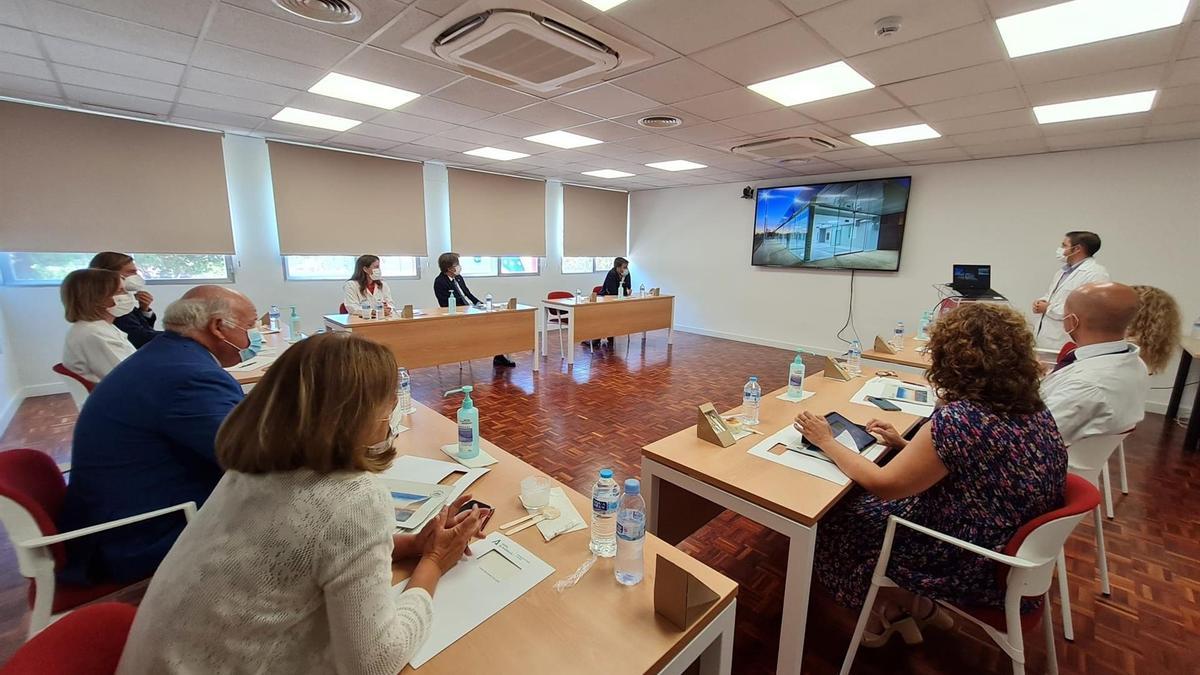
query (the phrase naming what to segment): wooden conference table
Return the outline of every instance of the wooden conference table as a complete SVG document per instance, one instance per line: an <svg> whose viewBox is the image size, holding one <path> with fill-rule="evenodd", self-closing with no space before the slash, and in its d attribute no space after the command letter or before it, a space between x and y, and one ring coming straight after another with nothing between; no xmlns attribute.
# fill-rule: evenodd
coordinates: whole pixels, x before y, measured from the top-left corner
<svg viewBox="0 0 1200 675"><path fill-rule="evenodd" d="M279 332L263 334L263 344L265 349L270 354L258 356L245 363L226 369L242 387L255 384L261 380L267 370L274 361L289 345Z"/></svg>
<svg viewBox="0 0 1200 675"><path fill-rule="evenodd" d="M453 363L502 354L527 351L533 351L532 370L539 370L538 346L537 307L519 305L514 310L498 307L490 311L469 307L460 307L452 314L440 307L421 309L421 313L410 319L399 318L398 314L380 320L366 319L350 314L325 315L324 320L327 330L351 332L386 346L392 351L399 365L411 369Z"/></svg>
<svg viewBox="0 0 1200 675"><path fill-rule="evenodd" d="M1172 419L1177 415L1186 384L1190 366L1195 358L1200 358L1200 338L1188 337L1184 336L1181 341L1182 354L1166 413L1167 419ZM1185 433L1184 450L1200 450L1200 422L1196 421L1200 413L1200 387L1198 387L1196 396L1193 402L1191 415Z"/></svg>
<svg viewBox="0 0 1200 675"><path fill-rule="evenodd" d="M790 538L777 669L778 675L795 675L801 672L812 570L818 521L854 486L850 483L843 487L817 477L748 454L748 450L763 440L763 436L751 435L724 449L698 438L694 426L642 448L643 493L648 504L647 528L672 545L678 543L726 508ZM805 380L805 390L816 394L799 404L775 398L787 389L783 388L762 396L759 430L768 435L791 424L801 409L820 414L836 411L860 425L875 417L892 423L902 434L920 419L916 416L853 403L849 400L876 371L864 366L863 375L846 383L813 375Z"/></svg>
<svg viewBox="0 0 1200 675"><path fill-rule="evenodd" d="M564 350L568 365L574 363L574 344L578 341L599 339L614 336L641 333L645 342L645 331L667 329L667 345L673 344L674 295L647 296L643 297L629 296L619 300L616 296L598 296L594 302L586 296L580 303L574 298L549 299L541 301L544 314L542 324L542 355L548 354L547 337L550 311L560 312L559 316L566 318L567 334L567 346Z"/></svg>
<svg viewBox="0 0 1200 675"><path fill-rule="evenodd" d="M552 588L557 581L570 575L588 556L589 529L566 533L546 542L535 526L515 534L512 539L555 568L555 573L433 658L418 671L406 666L404 673L434 674L493 673L659 673L680 674L699 658L702 673L730 674L737 584L649 533L645 543L646 575L642 583L627 588L614 580L613 559L600 559L576 586L559 593ZM654 611L655 555L661 555L688 571L720 597L683 632ZM496 508L486 531L527 514L518 501L520 480L530 475L546 475L484 439L480 446L498 462L467 490L473 497ZM457 441L457 424L415 401L415 412L403 419L409 429L396 437L397 453L447 461L439 447ZM590 518L591 499L551 479L555 486L561 487L584 519ZM393 584L409 576L412 563L394 566Z"/></svg>
<svg viewBox="0 0 1200 675"><path fill-rule="evenodd" d="M923 370L929 368L930 362L928 354L917 349L924 349L928 344L928 340L917 340L915 336L909 334L905 339L904 348L895 354L877 350L873 348L862 352L862 358L868 360L887 363Z"/></svg>

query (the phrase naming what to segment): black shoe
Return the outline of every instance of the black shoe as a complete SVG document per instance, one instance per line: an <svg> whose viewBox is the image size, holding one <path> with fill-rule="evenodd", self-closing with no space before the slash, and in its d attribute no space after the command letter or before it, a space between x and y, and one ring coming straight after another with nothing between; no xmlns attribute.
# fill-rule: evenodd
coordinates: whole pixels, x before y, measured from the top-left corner
<svg viewBox="0 0 1200 675"><path fill-rule="evenodd" d="M494 367L515 367L516 363L510 359L503 355L496 355L493 360Z"/></svg>

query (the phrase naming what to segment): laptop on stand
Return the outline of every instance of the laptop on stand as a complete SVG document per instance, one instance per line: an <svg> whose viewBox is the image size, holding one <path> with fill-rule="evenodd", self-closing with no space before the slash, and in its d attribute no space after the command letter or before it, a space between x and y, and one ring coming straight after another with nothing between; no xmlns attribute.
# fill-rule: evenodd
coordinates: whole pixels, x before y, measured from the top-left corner
<svg viewBox="0 0 1200 675"><path fill-rule="evenodd" d="M1006 298L991 288L991 265L953 264L952 281L950 285L963 299L972 300L999 301L1006 301Z"/></svg>

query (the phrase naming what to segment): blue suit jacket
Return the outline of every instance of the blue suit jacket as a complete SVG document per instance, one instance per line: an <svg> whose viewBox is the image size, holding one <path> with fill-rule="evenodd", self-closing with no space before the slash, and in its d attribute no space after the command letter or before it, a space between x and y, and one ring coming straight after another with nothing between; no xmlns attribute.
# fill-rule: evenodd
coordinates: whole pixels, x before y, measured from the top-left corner
<svg viewBox="0 0 1200 675"><path fill-rule="evenodd" d="M243 398L242 389L206 348L191 339L168 331L153 339L109 373L89 396L75 425L70 480L58 525L63 532L189 501L202 505L223 474L215 458L214 439L223 420ZM66 569L60 570L59 577L70 583L128 582L151 576L182 530L185 522L182 514L165 516L68 542Z"/></svg>

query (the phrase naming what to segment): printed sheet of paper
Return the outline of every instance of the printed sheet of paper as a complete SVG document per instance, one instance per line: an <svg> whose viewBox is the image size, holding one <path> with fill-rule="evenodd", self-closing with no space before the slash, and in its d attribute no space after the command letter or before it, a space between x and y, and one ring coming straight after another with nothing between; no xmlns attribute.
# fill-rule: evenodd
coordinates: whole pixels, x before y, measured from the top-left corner
<svg viewBox="0 0 1200 675"><path fill-rule="evenodd" d="M850 400L851 402L869 407L879 411L878 407L866 400L868 396L882 398L885 389L889 384L893 385L901 383L898 379L875 377L867 381ZM933 412L934 404L920 404L906 401L892 400L894 404L906 413L923 417L929 417Z"/></svg>
<svg viewBox="0 0 1200 675"><path fill-rule="evenodd" d="M842 486L847 484L851 481L833 462L819 453L803 447L802 443L803 435L790 424L766 438L748 450L749 454L807 473ZM877 443L864 450L861 454L874 462L886 450L885 446ZM836 439L848 448L856 448L853 440L848 431L844 431ZM782 445L787 449L781 453L773 452L777 445Z"/></svg>

